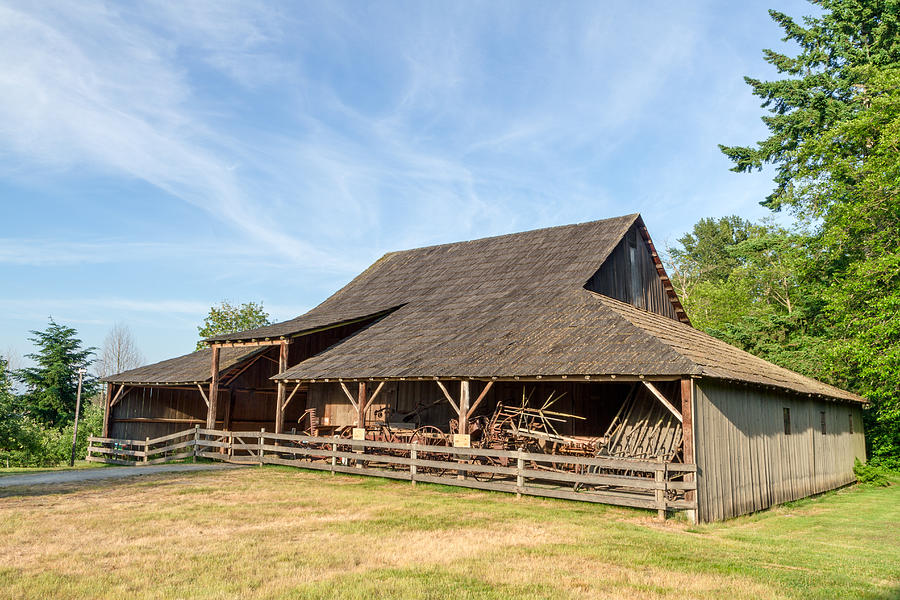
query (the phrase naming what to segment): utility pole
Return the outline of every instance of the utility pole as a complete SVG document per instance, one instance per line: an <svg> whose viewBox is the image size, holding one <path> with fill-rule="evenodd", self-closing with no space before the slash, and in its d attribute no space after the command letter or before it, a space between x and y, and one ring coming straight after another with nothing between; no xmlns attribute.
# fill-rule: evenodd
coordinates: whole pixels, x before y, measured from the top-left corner
<svg viewBox="0 0 900 600"><path fill-rule="evenodd" d="M76 406L74 427L71 453L69 466L73 468L75 458L77 438L79 416L82 385L83 376L86 372L86 368L79 368L78 373L79 377L78 382L76 401Z"/></svg>

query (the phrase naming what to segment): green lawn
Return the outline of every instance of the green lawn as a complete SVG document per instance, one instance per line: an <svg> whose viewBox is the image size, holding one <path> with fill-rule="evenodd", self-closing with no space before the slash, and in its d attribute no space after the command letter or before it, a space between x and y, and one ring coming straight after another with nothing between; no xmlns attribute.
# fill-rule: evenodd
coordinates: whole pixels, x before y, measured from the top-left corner
<svg viewBox="0 0 900 600"><path fill-rule="evenodd" d="M888 488L850 488L727 523L692 527L680 519L659 523L650 512L436 486L309 472L269 466L222 471L150 476L131 480L0 491L0 574L0 598L343 598L900 598L900 482Z"/></svg>

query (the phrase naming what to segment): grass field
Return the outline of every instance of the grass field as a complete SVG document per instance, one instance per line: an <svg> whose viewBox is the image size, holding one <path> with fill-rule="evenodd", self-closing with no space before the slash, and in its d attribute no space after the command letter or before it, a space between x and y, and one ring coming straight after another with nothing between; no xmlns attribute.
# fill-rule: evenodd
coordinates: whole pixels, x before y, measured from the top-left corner
<svg viewBox="0 0 900 600"><path fill-rule="evenodd" d="M0 490L0 598L344 598L900 598L900 484L885 488L850 488L723 524L692 527L682 520L657 523L650 512L425 485L369 478L313 473L278 467L251 467L226 471L154 476L116 481Z"/></svg>

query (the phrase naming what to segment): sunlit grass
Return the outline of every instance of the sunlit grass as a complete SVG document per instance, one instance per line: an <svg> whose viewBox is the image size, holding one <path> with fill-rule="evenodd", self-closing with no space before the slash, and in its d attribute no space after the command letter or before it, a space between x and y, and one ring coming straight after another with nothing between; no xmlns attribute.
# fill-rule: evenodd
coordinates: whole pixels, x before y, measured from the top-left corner
<svg viewBox="0 0 900 600"><path fill-rule="evenodd" d="M145 476L140 479L26 488L0 499L0 597L25 598L504 598L897 598L900 592L900 485L884 488L851 488L722 524L691 526L683 521L656 522L652 512L453 488L311 472L269 467Z"/></svg>

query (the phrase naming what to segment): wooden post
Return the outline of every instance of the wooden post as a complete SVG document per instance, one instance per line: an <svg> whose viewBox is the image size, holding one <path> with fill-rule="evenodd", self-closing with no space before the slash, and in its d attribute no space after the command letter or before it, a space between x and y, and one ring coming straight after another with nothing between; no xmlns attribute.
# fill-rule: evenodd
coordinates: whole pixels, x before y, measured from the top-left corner
<svg viewBox="0 0 900 600"><path fill-rule="evenodd" d="M146 436L145 440L144 451L143 463L147 463L149 458L149 442L150 438Z"/></svg>
<svg viewBox="0 0 900 600"><path fill-rule="evenodd" d="M417 469L416 465L412 462L410 465L410 475L412 487L416 485L416 481ZM416 461L417 459L417 450L414 446L410 451L410 455L411 461Z"/></svg>
<svg viewBox="0 0 900 600"><path fill-rule="evenodd" d="M470 383L467 379L460 382L460 393L458 411L458 434L463 435L468 434L468 415L470 403ZM457 470L457 479L465 479L467 472L463 470ZM457 461L460 464L467 462L461 458Z"/></svg>
<svg viewBox="0 0 900 600"><path fill-rule="evenodd" d="M111 403L113 387L113 383L107 383L106 389L105 408L104 412L102 436L105 437L109 437L109 426Z"/></svg>
<svg viewBox="0 0 900 600"><path fill-rule="evenodd" d="M262 466L264 458L264 449L263 451L264 437L265 429L261 428L258 440L258 457L259 465Z"/></svg>
<svg viewBox="0 0 900 600"><path fill-rule="evenodd" d="M357 420L357 427L365 428L366 424L365 418L366 412L366 400L367 388L366 383L361 381L359 383L357 407L358 411Z"/></svg>
<svg viewBox="0 0 900 600"><path fill-rule="evenodd" d="M681 381L681 403L683 443L682 462L686 464L696 464L694 448L693 416L692 412L693 396L693 381L689 378L683 378ZM698 520L698 513L696 509L688 509L687 514L690 521L695 525ZM696 492L692 490L685 492L685 499L690 502L696 501ZM685 473L684 478L684 482L694 481L696 476L692 473Z"/></svg>
<svg viewBox="0 0 900 600"><path fill-rule="evenodd" d="M195 425L194 440L194 445L192 459L192 463L195 463L198 452L200 435L199 432L199 425Z"/></svg>
<svg viewBox="0 0 900 600"><path fill-rule="evenodd" d="M207 418L207 429L215 429L219 379L219 355L220 349L217 345L212 347L211 376L208 398L209 404Z"/></svg>
<svg viewBox="0 0 900 600"><path fill-rule="evenodd" d="M656 486L655 493L655 497L657 508L657 519L664 522L666 517L665 496L665 491L662 486L665 484L665 465L663 457L659 456L657 460L658 465L655 472L655 480Z"/></svg>
<svg viewBox="0 0 900 600"><path fill-rule="evenodd" d="M335 473L336 459L338 458L332 453L331 462L331 474L334 475ZM337 452L337 444L334 440L331 445L332 451L333 453ZM337 440L337 436L333 436L333 439Z"/></svg>
<svg viewBox="0 0 900 600"><path fill-rule="evenodd" d="M283 433L284 415L286 388L285 381L279 380L277 384L275 427L275 433ZM285 340L281 343L279 354L278 372L281 373L287 370L289 342L289 340Z"/></svg>
<svg viewBox="0 0 900 600"><path fill-rule="evenodd" d="M524 469L524 458L520 455L523 451L522 447L517 449L520 454L517 458L517 465L516 488L516 494L517 498L521 498L521 492L524 487L524 477L522 473Z"/></svg>
<svg viewBox="0 0 900 600"><path fill-rule="evenodd" d="M458 434L468 434L468 417L470 402L470 383L467 379L460 382L460 394L458 418L459 428Z"/></svg>

